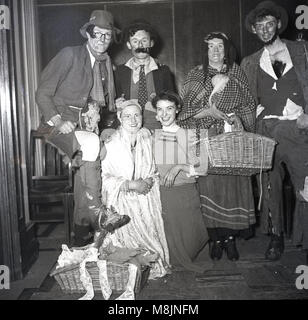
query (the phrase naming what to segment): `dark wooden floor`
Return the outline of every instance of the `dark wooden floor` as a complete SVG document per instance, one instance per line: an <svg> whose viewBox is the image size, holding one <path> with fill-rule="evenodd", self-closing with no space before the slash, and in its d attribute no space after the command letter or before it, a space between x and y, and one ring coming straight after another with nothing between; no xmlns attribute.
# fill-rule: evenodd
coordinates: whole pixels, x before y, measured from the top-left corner
<svg viewBox="0 0 308 320"><path fill-rule="evenodd" d="M160 279L149 281L140 293L136 296L136 300L234 300L308 299L308 290L298 290L295 285L296 275L295 270L297 266L305 264L305 254L298 248L292 245L291 240L287 240L285 244L285 252L281 260L277 262L269 262L264 259L264 252L268 243L268 237L257 234L257 236L247 241L243 240L238 240L238 248L241 255L240 260L236 262L231 262L224 256L222 260L214 263L208 256L208 246L201 252L197 260L198 264L206 267L205 273L200 275L177 268L172 274ZM53 278L49 277L48 273L56 261L64 234L62 225L58 225L54 231L52 226L47 226L40 234L41 253L46 257L50 256L49 270L44 270L46 276L40 285L32 288L30 282L22 291L18 298L22 300L76 300L83 295L65 295ZM99 291L95 296L95 300L103 299ZM36 268L38 273L41 268ZM117 295L110 298L115 299Z"/></svg>

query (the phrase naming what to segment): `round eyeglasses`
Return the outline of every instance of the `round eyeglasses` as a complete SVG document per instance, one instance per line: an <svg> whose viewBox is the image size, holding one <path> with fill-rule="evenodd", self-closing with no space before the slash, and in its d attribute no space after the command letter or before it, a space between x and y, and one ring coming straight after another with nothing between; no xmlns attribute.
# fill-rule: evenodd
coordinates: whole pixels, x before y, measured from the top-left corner
<svg viewBox="0 0 308 320"><path fill-rule="evenodd" d="M112 36L112 33L105 33L99 32L95 32L93 33L96 39L101 39L103 38L107 40L110 40Z"/></svg>

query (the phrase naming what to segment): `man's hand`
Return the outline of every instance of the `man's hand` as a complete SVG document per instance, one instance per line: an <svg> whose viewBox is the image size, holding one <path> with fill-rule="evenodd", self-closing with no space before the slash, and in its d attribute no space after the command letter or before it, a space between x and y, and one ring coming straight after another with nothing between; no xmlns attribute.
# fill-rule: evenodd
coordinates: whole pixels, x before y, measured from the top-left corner
<svg viewBox="0 0 308 320"><path fill-rule="evenodd" d="M308 114L304 114L304 113L298 117L297 122L297 127L300 129L308 129Z"/></svg>
<svg viewBox="0 0 308 320"><path fill-rule="evenodd" d="M60 119L60 121L54 126L63 134L68 134L74 131L75 127L76 127L76 123L74 123L70 121L64 121Z"/></svg>
<svg viewBox="0 0 308 320"><path fill-rule="evenodd" d="M121 104L126 101L124 97L124 94L122 94L121 97L117 98L115 101L116 108L119 109L121 108Z"/></svg>

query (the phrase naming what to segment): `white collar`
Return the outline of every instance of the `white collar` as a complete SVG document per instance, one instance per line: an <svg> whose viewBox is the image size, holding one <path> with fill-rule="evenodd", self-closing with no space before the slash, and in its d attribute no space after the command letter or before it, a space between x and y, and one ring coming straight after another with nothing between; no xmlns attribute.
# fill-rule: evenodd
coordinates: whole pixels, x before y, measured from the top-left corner
<svg viewBox="0 0 308 320"><path fill-rule="evenodd" d="M134 83L136 84L139 80L139 70L141 64L143 64L136 61L135 60L133 56L132 58L127 61L125 65L133 71L132 74L132 78ZM150 55L147 60L146 59L144 64L145 66L145 75L153 71L158 69L158 67L154 59Z"/></svg>
<svg viewBox="0 0 308 320"><path fill-rule="evenodd" d="M175 133L176 132L181 128L174 122L174 123L169 126L162 126L162 130L165 132Z"/></svg>
<svg viewBox="0 0 308 320"><path fill-rule="evenodd" d="M91 52L89 48L88 43L86 46L90 56L90 58L92 69L93 67L95 62L95 58Z"/></svg>
<svg viewBox="0 0 308 320"><path fill-rule="evenodd" d="M269 50L265 47L261 56L260 61L260 65L261 69L262 69L273 78L276 80L278 80L278 79L274 71L271 61ZM283 45L285 49L282 54L283 57L286 64L286 66L284 70L283 75L287 73L293 66L293 64L288 50L285 43L283 43Z"/></svg>

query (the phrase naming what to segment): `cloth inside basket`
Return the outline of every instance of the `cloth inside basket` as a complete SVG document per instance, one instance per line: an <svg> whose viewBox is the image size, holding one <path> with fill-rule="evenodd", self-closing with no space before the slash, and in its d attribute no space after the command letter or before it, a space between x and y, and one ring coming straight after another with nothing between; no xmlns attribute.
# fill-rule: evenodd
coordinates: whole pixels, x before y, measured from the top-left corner
<svg viewBox="0 0 308 320"><path fill-rule="evenodd" d="M57 269L73 265L74 264L79 264L80 280L87 293L78 300L91 300L94 296L94 290L91 277L86 267L87 262L96 262L99 272L99 280L102 293L105 300L109 299L112 293L112 290L108 282L107 267L107 261L110 261L119 264L127 263L129 276L126 289L116 300L135 300L135 294L134 290L136 283L138 270L144 266L151 266L151 263L157 260L158 255L154 253L154 254L141 248L135 249L122 248L114 247L112 243L107 241L99 250L93 246L88 246L81 248L68 249L67 245L62 245L62 252L58 259Z"/></svg>

